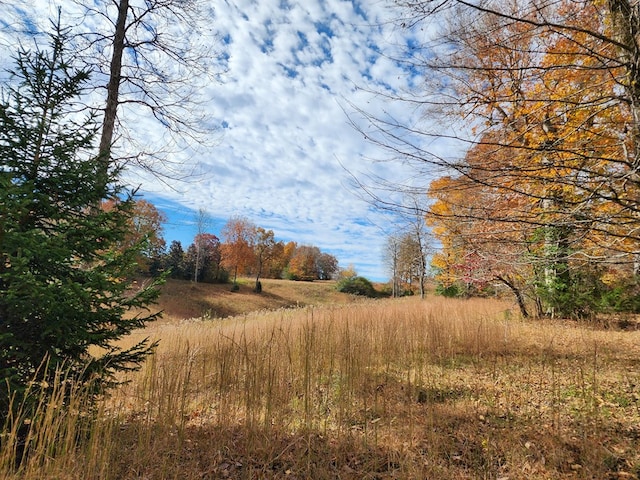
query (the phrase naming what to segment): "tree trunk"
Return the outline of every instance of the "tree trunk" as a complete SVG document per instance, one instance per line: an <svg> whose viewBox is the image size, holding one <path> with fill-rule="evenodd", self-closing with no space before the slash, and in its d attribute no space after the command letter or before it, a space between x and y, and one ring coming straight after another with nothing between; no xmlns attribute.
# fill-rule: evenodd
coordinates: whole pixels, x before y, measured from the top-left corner
<svg viewBox="0 0 640 480"><path fill-rule="evenodd" d="M500 276L496 276L496 279L504 284L511 290L515 297L522 316L524 318L528 318L529 314L524 299L520 290L514 283L507 278Z"/></svg>
<svg viewBox="0 0 640 480"><path fill-rule="evenodd" d="M262 260L259 260L258 263L255 285L255 293L261 293L262 289L261 283L260 280L261 275L263 266L263 264Z"/></svg>
<svg viewBox="0 0 640 480"><path fill-rule="evenodd" d="M194 271L194 283L197 283L199 274L201 259L201 251L200 240L199 237L195 244L196 248L196 259Z"/></svg>
<svg viewBox="0 0 640 480"><path fill-rule="evenodd" d="M119 101L119 91L121 80L122 60L125 44L126 23L129 5L129 0L120 0L118 7L118 16L115 27L115 33L112 48L112 52L109 81L107 85L107 96L100 141L99 152L102 168L99 174L101 182L106 184L111 158L111 150Z"/></svg>
<svg viewBox="0 0 640 480"><path fill-rule="evenodd" d="M609 0L608 5L612 18L615 39L619 42L620 61L625 65L627 72L624 84L629 100L633 121L630 134L633 138L634 148L634 156L633 161L636 168L640 165L640 43L638 38L640 34L640 2L636 0Z"/></svg>

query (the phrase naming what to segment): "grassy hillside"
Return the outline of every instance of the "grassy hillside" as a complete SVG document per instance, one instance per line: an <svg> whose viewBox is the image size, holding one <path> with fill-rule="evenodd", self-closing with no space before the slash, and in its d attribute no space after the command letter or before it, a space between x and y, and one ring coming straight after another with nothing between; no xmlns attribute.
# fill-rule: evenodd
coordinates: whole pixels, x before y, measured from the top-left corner
<svg viewBox="0 0 640 480"><path fill-rule="evenodd" d="M256 311L315 305L349 303L357 300L352 296L335 291L335 281L296 282L287 280L261 279L263 290L260 294L253 293L254 281L250 279L239 279L239 291L231 291L231 285L209 284L170 279L162 288L162 294L158 305L164 312L167 320L203 317L212 318L224 318Z"/></svg>

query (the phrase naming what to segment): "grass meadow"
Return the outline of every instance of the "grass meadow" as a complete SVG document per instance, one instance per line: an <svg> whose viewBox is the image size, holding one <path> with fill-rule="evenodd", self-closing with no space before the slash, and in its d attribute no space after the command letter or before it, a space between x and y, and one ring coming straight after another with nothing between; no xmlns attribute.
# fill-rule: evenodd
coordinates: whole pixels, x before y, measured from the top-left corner
<svg viewBox="0 0 640 480"><path fill-rule="evenodd" d="M157 351L140 370L126 375L128 382L110 393L91 415L85 412L81 390L64 409L55 399L41 406L40 414L31 422L30 454L16 470L11 426L4 428L0 462L1 479L117 480L132 479L512 479L637 479L640 474L640 332L561 321L523 321L507 303L494 299L453 300L430 296L424 300L417 298L350 302L248 313L225 319L181 319L171 316L135 334L161 340Z"/></svg>

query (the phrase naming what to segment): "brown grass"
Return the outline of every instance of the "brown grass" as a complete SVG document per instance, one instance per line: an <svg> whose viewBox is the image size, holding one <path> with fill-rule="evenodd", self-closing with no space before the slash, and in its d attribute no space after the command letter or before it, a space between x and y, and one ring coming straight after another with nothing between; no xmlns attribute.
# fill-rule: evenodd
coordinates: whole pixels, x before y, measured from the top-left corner
<svg viewBox="0 0 640 480"><path fill-rule="evenodd" d="M332 281L298 282L286 280L262 279L263 292L259 294L254 293L255 279L242 278L238 281L239 291L232 291L230 284L209 284L169 279L163 288L158 307L163 310L165 319L171 320L189 318L224 318L257 311L325 304L349 303L357 299L353 297L336 291Z"/></svg>
<svg viewBox="0 0 640 480"><path fill-rule="evenodd" d="M431 297L426 300L413 299L373 301L249 314L224 320L169 321L150 326L143 334L162 340L156 355L102 406L98 417L77 447L70 445L57 452L35 455L13 478L4 462L4 478L113 479L529 479L632 479L640 474L640 333L598 329L562 321L526 322L515 317L508 306L496 300L453 300Z"/></svg>

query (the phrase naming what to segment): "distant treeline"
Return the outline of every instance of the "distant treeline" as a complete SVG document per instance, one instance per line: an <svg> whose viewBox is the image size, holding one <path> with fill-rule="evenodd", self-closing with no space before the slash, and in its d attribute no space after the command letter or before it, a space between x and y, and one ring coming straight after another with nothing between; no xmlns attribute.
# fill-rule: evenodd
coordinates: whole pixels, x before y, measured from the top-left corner
<svg viewBox="0 0 640 480"><path fill-rule="evenodd" d="M259 278L282 278L294 280L327 280L335 277L339 271L338 261L335 256L321 251L317 246L301 245L293 241L285 242L276 240L273 230L267 230L242 217L233 217L225 224L219 237L200 228L192 243L186 247L179 241L173 240L167 248L162 231L166 218L153 204L145 200L138 200L130 226L131 233L127 243L142 242L141 256L137 259L139 273L154 276L165 273L172 278L193 280L198 282L225 283L240 276L253 276L258 283Z"/></svg>

